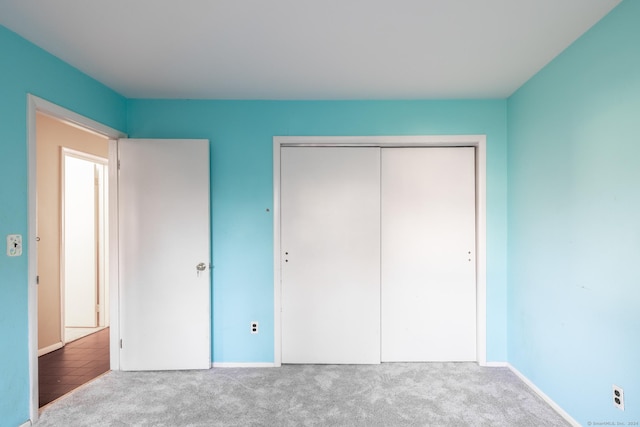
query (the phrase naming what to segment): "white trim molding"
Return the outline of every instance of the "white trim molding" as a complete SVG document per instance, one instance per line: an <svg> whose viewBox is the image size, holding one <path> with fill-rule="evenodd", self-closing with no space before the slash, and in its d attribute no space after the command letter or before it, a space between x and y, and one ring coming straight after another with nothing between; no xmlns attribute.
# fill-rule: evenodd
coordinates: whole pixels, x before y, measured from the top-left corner
<svg viewBox="0 0 640 427"><path fill-rule="evenodd" d="M579 423L573 418L559 405L554 401L540 389L536 385L517 369L512 365L507 363L506 366L521 380L533 391L563 418L570 424L575 427L581 427L581 424Z"/></svg>
<svg viewBox="0 0 640 427"><path fill-rule="evenodd" d="M506 362L501 362L493 361L491 362L486 362L483 364L479 364L479 366L486 367L492 367L490 368L499 367L509 367L509 364Z"/></svg>
<svg viewBox="0 0 640 427"><path fill-rule="evenodd" d="M280 367L273 363L244 363L222 362L213 362L211 365L212 368L269 368Z"/></svg>
<svg viewBox="0 0 640 427"><path fill-rule="evenodd" d="M29 349L30 410L30 422L23 425L32 425L37 421L39 414L38 387L38 329L37 282L37 247L36 243L37 217L36 205L37 199L36 173L37 169L36 160L37 143L36 136L36 117L38 113L47 115L70 125L110 139L110 152L115 146L115 140L126 137L126 134L31 94L27 94L27 135L28 171L28 315ZM111 348L115 347L118 339L118 330L117 319L111 318ZM117 283L112 282L109 286L117 291L110 295L111 308L117 310L118 304ZM110 188L116 191L118 183L110 183ZM117 245L117 241L111 241L112 246ZM114 274L111 280L118 277Z"/></svg>
<svg viewBox="0 0 640 427"><path fill-rule="evenodd" d="M281 300L282 296L281 287L280 196L280 152L282 146L354 147L476 147L476 256L476 296L477 300L476 315L476 348L477 362L483 367L486 363L486 135L425 135L421 136L273 136L273 178L274 248L274 366L280 366L282 358L281 349Z"/></svg>
<svg viewBox="0 0 640 427"><path fill-rule="evenodd" d="M60 342L56 343L38 350L38 357L42 356L43 355L59 349L63 347L64 346L63 342Z"/></svg>

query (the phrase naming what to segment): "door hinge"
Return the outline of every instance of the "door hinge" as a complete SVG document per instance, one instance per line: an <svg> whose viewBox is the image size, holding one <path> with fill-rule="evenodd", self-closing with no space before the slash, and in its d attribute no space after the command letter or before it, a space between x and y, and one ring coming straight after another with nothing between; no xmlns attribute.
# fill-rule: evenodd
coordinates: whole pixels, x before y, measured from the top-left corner
<svg viewBox="0 0 640 427"><path fill-rule="evenodd" d="M39 275L37 275L36 278L36 285L39 285Z"/></svg>
<svg viewBox="0 0 640 427"><path fill-rule="evenodd" d="M120 170L121 164L119 159L118 158L117 165L117 169Z"/></svg>
<svg viewBox="0 0 640 427"><path fill-rule="evenodd" d="M96 307L96 312L100 313L98 312L100 312L100 304L97 304Z"/></svg>
<svg viewBox="0 0 640 427"><path fill-rule="evenodd" d="M120 339L120 347L122 350L123 346L123 341L124 340Z"/></svg>

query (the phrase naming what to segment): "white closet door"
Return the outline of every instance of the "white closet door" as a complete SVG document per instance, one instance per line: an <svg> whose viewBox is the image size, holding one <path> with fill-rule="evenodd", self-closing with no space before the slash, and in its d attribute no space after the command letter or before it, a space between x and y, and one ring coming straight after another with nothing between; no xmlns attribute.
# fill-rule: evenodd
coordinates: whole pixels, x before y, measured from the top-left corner
<svg viewBox="0 0 640 427"><path fill-rule="evenodd" d="M398 148L382 149L382 250L381 283L382 301L382 361L476 361L475 217L475 170L474 149L469 147L455 148Z"/></svg>
<svg viewBox="0 0 640 427"><path fill-rule="evenodd" d="M380 363L380 152L379 148L299 147L282 147L281 152L282 329L282 363L320 363L333 364Z"/></svg>

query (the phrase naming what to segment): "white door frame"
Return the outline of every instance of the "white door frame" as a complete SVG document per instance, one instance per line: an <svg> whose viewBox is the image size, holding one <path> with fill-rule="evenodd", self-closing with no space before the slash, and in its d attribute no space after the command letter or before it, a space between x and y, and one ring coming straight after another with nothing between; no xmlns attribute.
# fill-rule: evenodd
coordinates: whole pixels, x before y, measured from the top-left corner
<svg viewBox="0 0 640 427"><path fill-rule="evenodd" d="M273 184L274 202L273 206L274 220L274 366L281 366L282 361L281 344L281 300L282 296L281 283L281 264L280 183L280 151L282 146L306 146L395 147L476 147L476 296L477 300L476 341L477 363L482 366L486 366L486 173L486 135L427 135L423 136L273 136Z"/></svg>
<svg viewBox="0 0 640 427"><path fill-rule="evenodd" d="M37 421L39 409L38 394L38 328L37 285L36 281L37 271L37 257L36 228L37 222L36 171L36 113L41 113L62 121L72 126L109 138L109 164L117 165L117 139L127 137L124 133L33 95L27 93L27 141L28 163L28 307L30 399L30 420L32 424ZM119 370L118 347L119 334L118 303L119 295L117 281L118 261L117 250L118 245L117 234L117 167L109 167L109 219L110 225L109 238L110 246L109 253L110 263L109 267L110 309L110 357L112 370Z"/></svg>

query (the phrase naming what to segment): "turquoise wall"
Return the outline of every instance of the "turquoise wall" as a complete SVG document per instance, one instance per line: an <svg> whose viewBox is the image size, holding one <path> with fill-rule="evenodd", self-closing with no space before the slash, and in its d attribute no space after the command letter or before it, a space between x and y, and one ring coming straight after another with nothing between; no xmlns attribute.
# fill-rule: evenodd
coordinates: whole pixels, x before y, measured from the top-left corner
<svg viewBox="0 0 640 427"><path fill-rule="evenodd" d="M487 283L487 356L489 361L505 361L506 355L506 100L465 101L322 101L213 101L129 100L128 105L128 133L132 138L205 138L211 140L211 155L213 286L213 361L218 362L272 362L274 354L273 307L273 157L272 139L274 135L406 135L429 134L487 134L487 262L488 266ZM249 335L248 326L251 320L260 321L261 331L259 335Z"/></svg>
<svg viewBox="0 0 640 427"><path fill-rule="evenodd" d="M6 29L0 25L0 294L0 426L16 427L29 419L29 405L27 271L28 232L27 195L27 93L33 94L115 128L124 130L126 126L125 99L116 93ZM6 234L22 234L25 241L24 256L11 258L6 256L5 244Z"/></svg>
<svg viewBox="0 0 640 427"><path fill-rule="evenodd" d="M580 423L640 421L640 183L640 1L626 0L508 99L508 209L509 215L508 238L508 360ZM613 383L625 388L626 412L614 408L611 401Z"/></svg>

